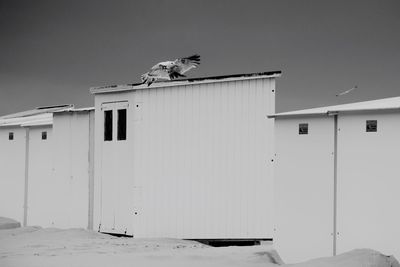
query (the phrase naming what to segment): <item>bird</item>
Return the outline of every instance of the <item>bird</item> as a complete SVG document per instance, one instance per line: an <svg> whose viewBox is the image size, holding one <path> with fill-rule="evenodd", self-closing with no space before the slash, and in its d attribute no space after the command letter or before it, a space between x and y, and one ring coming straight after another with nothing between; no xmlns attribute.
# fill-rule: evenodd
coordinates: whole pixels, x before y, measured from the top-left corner
<svg viewBox="0 0 400 267"><path fill-rule="evenodd" d="M342 92L336 95L336 97L338 97L349 93L354 90L358 88L357 85L348 90Z"/></svg>
<svg viewBox="0 0 400 267"><path fill-rule="evenodd" d="M185 57L176 59L171 61L166 61L158 63L152 67L149 71L141 75L142 84L148 83L147 84L148 87L154 82L158 80L173 80L180 77L187 77L183 74L192 69L197 67L200 63L200 55L196 54L189 57Z"/></svg>

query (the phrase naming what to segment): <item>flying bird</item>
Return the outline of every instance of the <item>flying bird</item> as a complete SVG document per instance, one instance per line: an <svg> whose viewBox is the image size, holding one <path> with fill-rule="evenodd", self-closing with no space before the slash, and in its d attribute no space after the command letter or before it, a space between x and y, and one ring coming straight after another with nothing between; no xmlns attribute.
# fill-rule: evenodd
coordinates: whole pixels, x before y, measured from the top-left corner
<svg viewBox="0 0 400 267"><path fill-rule="evenodd" d="M348 90L342 92L336 95L336 97L338 97L349 93L354 90L358 88L357 85L352 88Z"/></svg>
<svg viewBox="0 0 400 267"><path fill-rule="evenodd" d="M192 69L197 67L200 63L200 55L196 54L189 57L174 59L176 60L170 61L160 62L152 67L149 72L147 72L141 75L141 79L143 84L145 83L149 86L154 82L158 80L173 80L180 77L187 77L183 74Z"/></svg>

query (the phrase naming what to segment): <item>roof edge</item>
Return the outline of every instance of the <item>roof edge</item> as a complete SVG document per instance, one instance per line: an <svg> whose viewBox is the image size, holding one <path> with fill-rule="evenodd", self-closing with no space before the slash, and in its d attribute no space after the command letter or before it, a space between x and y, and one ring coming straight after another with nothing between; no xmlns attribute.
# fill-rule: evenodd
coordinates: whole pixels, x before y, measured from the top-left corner
<svg viewBox="0 0 400 267"><path fill-rule="evenodd" d="M54 114L67 113L77 113L90 112L95 110L95 108L93 107L86 107L84 108L77 108L61 110L53 112Z"/></svg>
<svg viewBox="0 0 400 267"><path fill-rule="evenodd" d="M284 114L285 113L279 114L273 114L267 115L267 118L286 118L299 117L308 116L306 117L315 116L330 116L349 113L358 113L367 112L378 111L382 112L389 111L400 111L400 106L398 107L378 108L367 108L359 109L339 110L328 110L324 112L318 112L314 113L310 112L308 113L304 113Z"/></svg>
<svg viewBox="0 0 400 267"><path fill-rule="evenodd" d="M40 114L51 113L61 110L66 110L75 108L73 104L66 104L64 105L44 106L35 108L35 109L23 111L15 113L8 114L1 116L0 115L0 119L6 119L17 118L35 116Z"/></svg>
<svg viewBox="0 0 400 267"><path fill-rule="evenodd" d="M34 108L37 110L42 110L53 109L70 108L74 108L74 105L72 104L63 104L59 105L55 105L45 106L41 106Z"/></svg>
<svg viewBox="0 0 400 267"><path fill-rule="evenodd" d="M157 82L153 83L151 87L149 87L142 83L129 84L123 85L115 85L96 87L90 87L90 93L94 94L126 91L140 89L151 89L164 87L181 86L192 84L192 83L197 84L212 83L216 82L242 80L258 79L267 78L276 78L281 77L283 71L271 71L269 72L250 73L244 74L238 74L228 75L214 76L195 78L181 79L169 81L165 81Z"/></svg>
<svg viewBox="0 0 400 267"><path fill-rule="evenodd" d="M295 114L272 114L265 116L270 119L281 118L288 118L299 117L303 117L308 116L306 117L317 116L321 116L328 115L328 113L326 112L322 113L313 113Z"/></svg>

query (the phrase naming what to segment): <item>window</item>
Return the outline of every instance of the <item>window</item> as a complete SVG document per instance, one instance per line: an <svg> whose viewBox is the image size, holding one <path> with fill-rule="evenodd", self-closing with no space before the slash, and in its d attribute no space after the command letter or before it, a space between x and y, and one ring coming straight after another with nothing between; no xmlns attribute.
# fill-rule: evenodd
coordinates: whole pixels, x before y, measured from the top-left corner
<svg viewBox="0 0 400 267"><path fill-rule="evenodd" d="M366 132L377 132L377 120L367 120L366 123Z"/></svg>
<svg viewBox="0 0 400 267"><path fill-rule="evenodd" d="M41 139L43 140L47 140L47 132L45 131L41 133Z"/></svg>
<svg viewBox="0 0 400 267"><path fill-rule="evenodd" d="M9 140L14 140L14 133L13 132L9 132L9 138L8 136Z"/></svg>
<svg viewBox="0 0 400 267"><path fill-rule="evenodd" d="M112 110L107 110L105 111L104 112L104 141L112 141L113 136L113 117Z"/></svg>
<svg viewBox="0 0 400 267"><path fill-rule="evenodd" d="M308 123L300 123L299 126L299 135L303 135L308 134Z"/></svg>
<svg viewBox="0 0 400 267"><path fill-rule="evenodd" d="M118 112L118 124L117 131L118 129L117 136L117 140L126 140L126 136L127 118L127 110L125 109L119 109Z"/></svg>

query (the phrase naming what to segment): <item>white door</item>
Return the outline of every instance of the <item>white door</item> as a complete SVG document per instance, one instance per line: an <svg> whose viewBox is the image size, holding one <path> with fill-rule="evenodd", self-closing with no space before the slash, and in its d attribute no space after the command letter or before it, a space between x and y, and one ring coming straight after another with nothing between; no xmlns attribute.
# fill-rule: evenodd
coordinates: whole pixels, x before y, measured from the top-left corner
<svg viewBox="0 0 400 267"><path fill-rule="evenodd" d="M275 130L277 159L275 163L275 226L274 246L286 263L295 263L319 257L332 256L333 250L332 232L333 226L333 205L334 135L334 124L333 117L327 118L281 119L275 121Z"/></svg>
<svg viewBox="0 0 400 267"><path fill-rule="evenodd" d="M130 141L128 136L129 110L129 105L127 101L122 102L102 103L103 132L102 143L101 166L101 222L100 231L104 232L133 235L132 223L133 219L132 194L133 175L131 171L132 161L130 146Z"/></svg>
<svg viewBox="0 0 400 267"><path fill-rule="evenodd" d="M397 137L400 130L399 113L394 113L343 115L339 116L338 149L338 234L337 249L338 253L343 253L358 248L371 248L387 255L394 255L398 260L400 256L400 248L399 244L400 232L400 222L399 207L400 199L399 192L400 184L399 173L400 169L399 158L400 139Z"/></svg>
<svg viewBox="0 0 400 267"><path fill-rule="evenodd" d="M29 162L28 185L28 205L27 224L31 226L36 225L44 227L55 227L55 216L58 207L55 203L57 195L54 190L56 183L53 171L53 148L54 144L52 138L52 128L48 127L31 127L29 131Z"/></svg>

